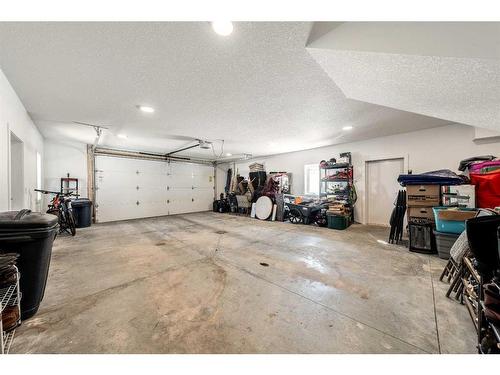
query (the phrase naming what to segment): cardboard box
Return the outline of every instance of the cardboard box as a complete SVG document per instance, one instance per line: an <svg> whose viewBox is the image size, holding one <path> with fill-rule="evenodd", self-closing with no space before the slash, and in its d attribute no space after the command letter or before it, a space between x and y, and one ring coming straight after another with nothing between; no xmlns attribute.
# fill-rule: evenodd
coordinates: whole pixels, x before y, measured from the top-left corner
<svg viewBox="0 0 500 375"><path fill-rule="evenodd" d="M409 207L408 210L408 217L411 218L422 218L429 219L433 221L434 221L434 214L432 208L433 207Z"/></svg>
<svg viewBox="0 0 500 375"><path fill-rule="evenodd" d="M440 192L440 185L406 185L407 195L424 196L439 196Z"/></svg>
<svg viewBox="0 0 500 375"><path fill-rule="evenodd" d="M439 220L450 221L464 221L475 217L477 213L478 212L474 210L466 211L451 209L445 209L447 210L442 210L438 211L437 215Z"/></svg>
<svg viewBox="0 0 500 375"><path fill-rule="evenodd" d="M440 185L406 185L407 197L407 207L428 207L439 206L440 202Z"/></svg>

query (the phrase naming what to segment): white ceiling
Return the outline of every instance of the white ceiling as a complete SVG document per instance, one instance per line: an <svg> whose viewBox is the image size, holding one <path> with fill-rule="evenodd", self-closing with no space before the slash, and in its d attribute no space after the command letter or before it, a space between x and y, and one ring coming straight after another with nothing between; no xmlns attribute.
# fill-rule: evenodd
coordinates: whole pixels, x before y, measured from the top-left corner
<svg viewBox="0 0 500 375"><path fill-rule="evenodd" d="M189 137L212 140L225 139L225 151L234 154L246 153L263 155L298 150L445 125L450 119L442 120L388 107L394 104L389 100L372 100L374 87L365 87L368 97L349 92L354 98L378 103L374 104L346 98L345 80L340 79L344 93L305 49L313 24L294 22L260 23L235 23L233 35L226 37L215 35L208 22L169 23L0 23L0 65L30 114L45 136L93 143L95 134L92 129L72 125L71 120L101 124L110 128L103 136L101 145L126 149L165 152L190 144ZM337 58L336 64L342 74L346 75L353 60ZM182 154L211 158L213 153L208 150L193 149ZM153 114L144 114L135 109L138 104L152 105L157 111ZM340 130L347 125L355 126L350 132ZM127 141L116 137L120 133L128 134ZM356 91L363 89L362 81L357 80ZM333 79L337 78L329 65L328 72ZM371 86L373 81L368 79L363 86ZM403 108L415 112L415 105ZM363 63L364 74L370 61ZM220 153L220 143L216 143L216 151Z"/></svg>
<svg viewBox="0 0 500 375"><path fill-rule="evenodd" d="M437 23L407 22L350 22L346 23L320 23L316 25L309 39L307 49L348 98L381 105L478 127L500 130L500 23L449 22Z"/></svg>

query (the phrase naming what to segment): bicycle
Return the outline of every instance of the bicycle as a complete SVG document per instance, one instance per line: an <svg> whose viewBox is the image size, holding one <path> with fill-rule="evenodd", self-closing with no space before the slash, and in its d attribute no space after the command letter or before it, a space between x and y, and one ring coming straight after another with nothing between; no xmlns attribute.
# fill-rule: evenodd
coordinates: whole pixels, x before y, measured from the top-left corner
<svg viewBox="0 0 500 375"><path fill-rule="evenodd" d="M70 201L72 196L77 196L71 192L65 193L50 191L38 189L34 189L34 190L43 194L56 194L48 206L47 214L52 214L58 216L59 227L59 233L65 232L75 236L76 232L76 227Z"/></svg>

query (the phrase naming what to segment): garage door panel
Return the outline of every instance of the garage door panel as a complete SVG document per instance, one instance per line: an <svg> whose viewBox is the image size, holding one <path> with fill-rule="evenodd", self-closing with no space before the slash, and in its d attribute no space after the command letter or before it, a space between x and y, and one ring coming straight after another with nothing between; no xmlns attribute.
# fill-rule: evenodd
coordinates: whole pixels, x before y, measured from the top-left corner
<svg viewBox="0 0 500 375"><path fill-rule="evenodd" d="M193 171L193 176L194 186L201 187L213 187L214 185L214 171L213 167L201 165L198 165Z"/></svg>
<svg viewBox="0 0 500 375"><path fill-rule="evenodd" d="M149 176L144 176L137 182L137 186L141 188L151 188L165 190L167 185L167 181L166 176L164 179L159 176L155 176L147 175Z"/></svg>
<svg viewBox="0 0 500 375"><path fill-rule="evenodd" d="M191 174L182 173L178 173L176 174L172 174L168 176L167 182L167 186L169 186L169 188L182 188L186 189L187 188L191 189L193 185L193 179Z"/></svg>
<svg viewBox="0 0 500 375"><path fill-rule="evenodd" d="M146 172L148 173L144 172L139 173L139 180L142 185L158 185L162 184L165 185L168 180L168 175L165 173L161 172L161 174L158 170L158 173Z"/></svg>
<svg viewBox="0 0 500 375"><path fill-rule="evenodd" d="M203 189L199 188L195 189L193 194L192 209L194 212L210 210L212 206L214 190L213 189Z"/></svg>
<svg viewBox="0 0 500 375"><path fill-rule="evenodd" d="M102 222L140 218L139 212L137 209L136 202L128 201L130 202L110 203L99 203L97 210L98 214L98 221Z"/></svg>
<svg viewBox="0 0 500 375"><path fill-rule="evenodd" d="M176 214L183 213L192 212L192 206L193 190L190 186L190 188L172 188L169 190L167 195L169 203L169 214Z"/></svg>
<svg viewBox="0 0 500 375"><path fill-rule="evenodd" d="M187 196L172 197L167 200L168 214L173 215L171 214L176 214L190 212L191 203L191 197L186 195Z"/></svg>
<svg viewBox="0 0 500 375"><path fill-rule="evenodd" d="M139 197L136 188L129 188L125 187L120 189L108 189L99 187L96 193L96 197L98 202L114 202L131 201L135 202Z"/></svg>
<svg viewBox="0 0 500 375"><path fill-rule="evenodd" d="M158 186L150 185L146 186L142 185L144 186L139 186L138 192L143 198L144 199L156 201L165 201L167 194L167 186L162 186L164 185Z"/></svg>
<svg viewBox="0 0 500 375"><path fill-rule="evenodd" d="M205 174L194 175L193 180L193 185L196 187L204 188L208 188L213 187L214 183L213 180L214 182L213 174L209 174L205 173Z"/></svg>
<svg viewBox="0 0 500 375"><path fill-rule="evenodd" d="M207 174L213 174L214 172L214 170L212 166L206 165L197 164L192 166L192 172L194 175Z"/></svg>
<svg viewBox="0 0 500 375"><path fill-rule="evenodd" d="M185 209L186 205L185 201L179 200L169 200L169 204L168 202L167 205L168 215L172 215L184 213L188 212L190 212Z"/></svg>
<svg viewBox="0 0 500 375"><path fill-rule="evenodd" d="M100 187L108 189L119 189L125 186L136 186L140 181L139 177L129 172L121 171L107 171L105 172L99 172L96 176L96 184Z"/></svg>
<svg viewBox="0 0 500 375"><path fill-rule="evenodd" d="M141 202L138 207L137 212L138 210L139 217L150 217L168 215L168 208L165 200L158 202Z"/></svg>
<svg viewBox="0 0 500 375"><path fill-rule="evenodd" d="M192 188L170 188L167 195L167 199L171 200L172 201L183 202L187 202L191 200L192 196Z"/></svg>
<svg viewBox="0 0 500 375"><path fill-rule="evenodd" d="M164 168L164 162L147 160L137 160L138 164L136 166L140 174L161 174L165 173L166 175L166 168Z"/></svg>
<svg viewBox="0 0 500 375"><path fill-rule="evenodd" d="M210 175L213 175L213 167L188 163L162 162L121 158L98 155L96 159L96 206L97 220L100 222L166 215L209 210L212 204L214 183L210 181Z"/></svg>

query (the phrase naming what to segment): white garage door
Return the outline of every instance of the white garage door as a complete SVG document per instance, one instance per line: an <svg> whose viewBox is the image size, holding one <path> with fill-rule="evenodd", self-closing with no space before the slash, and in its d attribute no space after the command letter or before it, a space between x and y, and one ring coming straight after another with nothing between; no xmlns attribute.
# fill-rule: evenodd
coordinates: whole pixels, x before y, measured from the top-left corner
<svg viewBox="0 0 500 375"><path fill-rule="evenodd" d="M214 195L214 170L213 166L179 162L169 162L131 159L107 156L96 156L95 160L96 178L96 222L103 222L203 211L211 209Z"/></svg>

